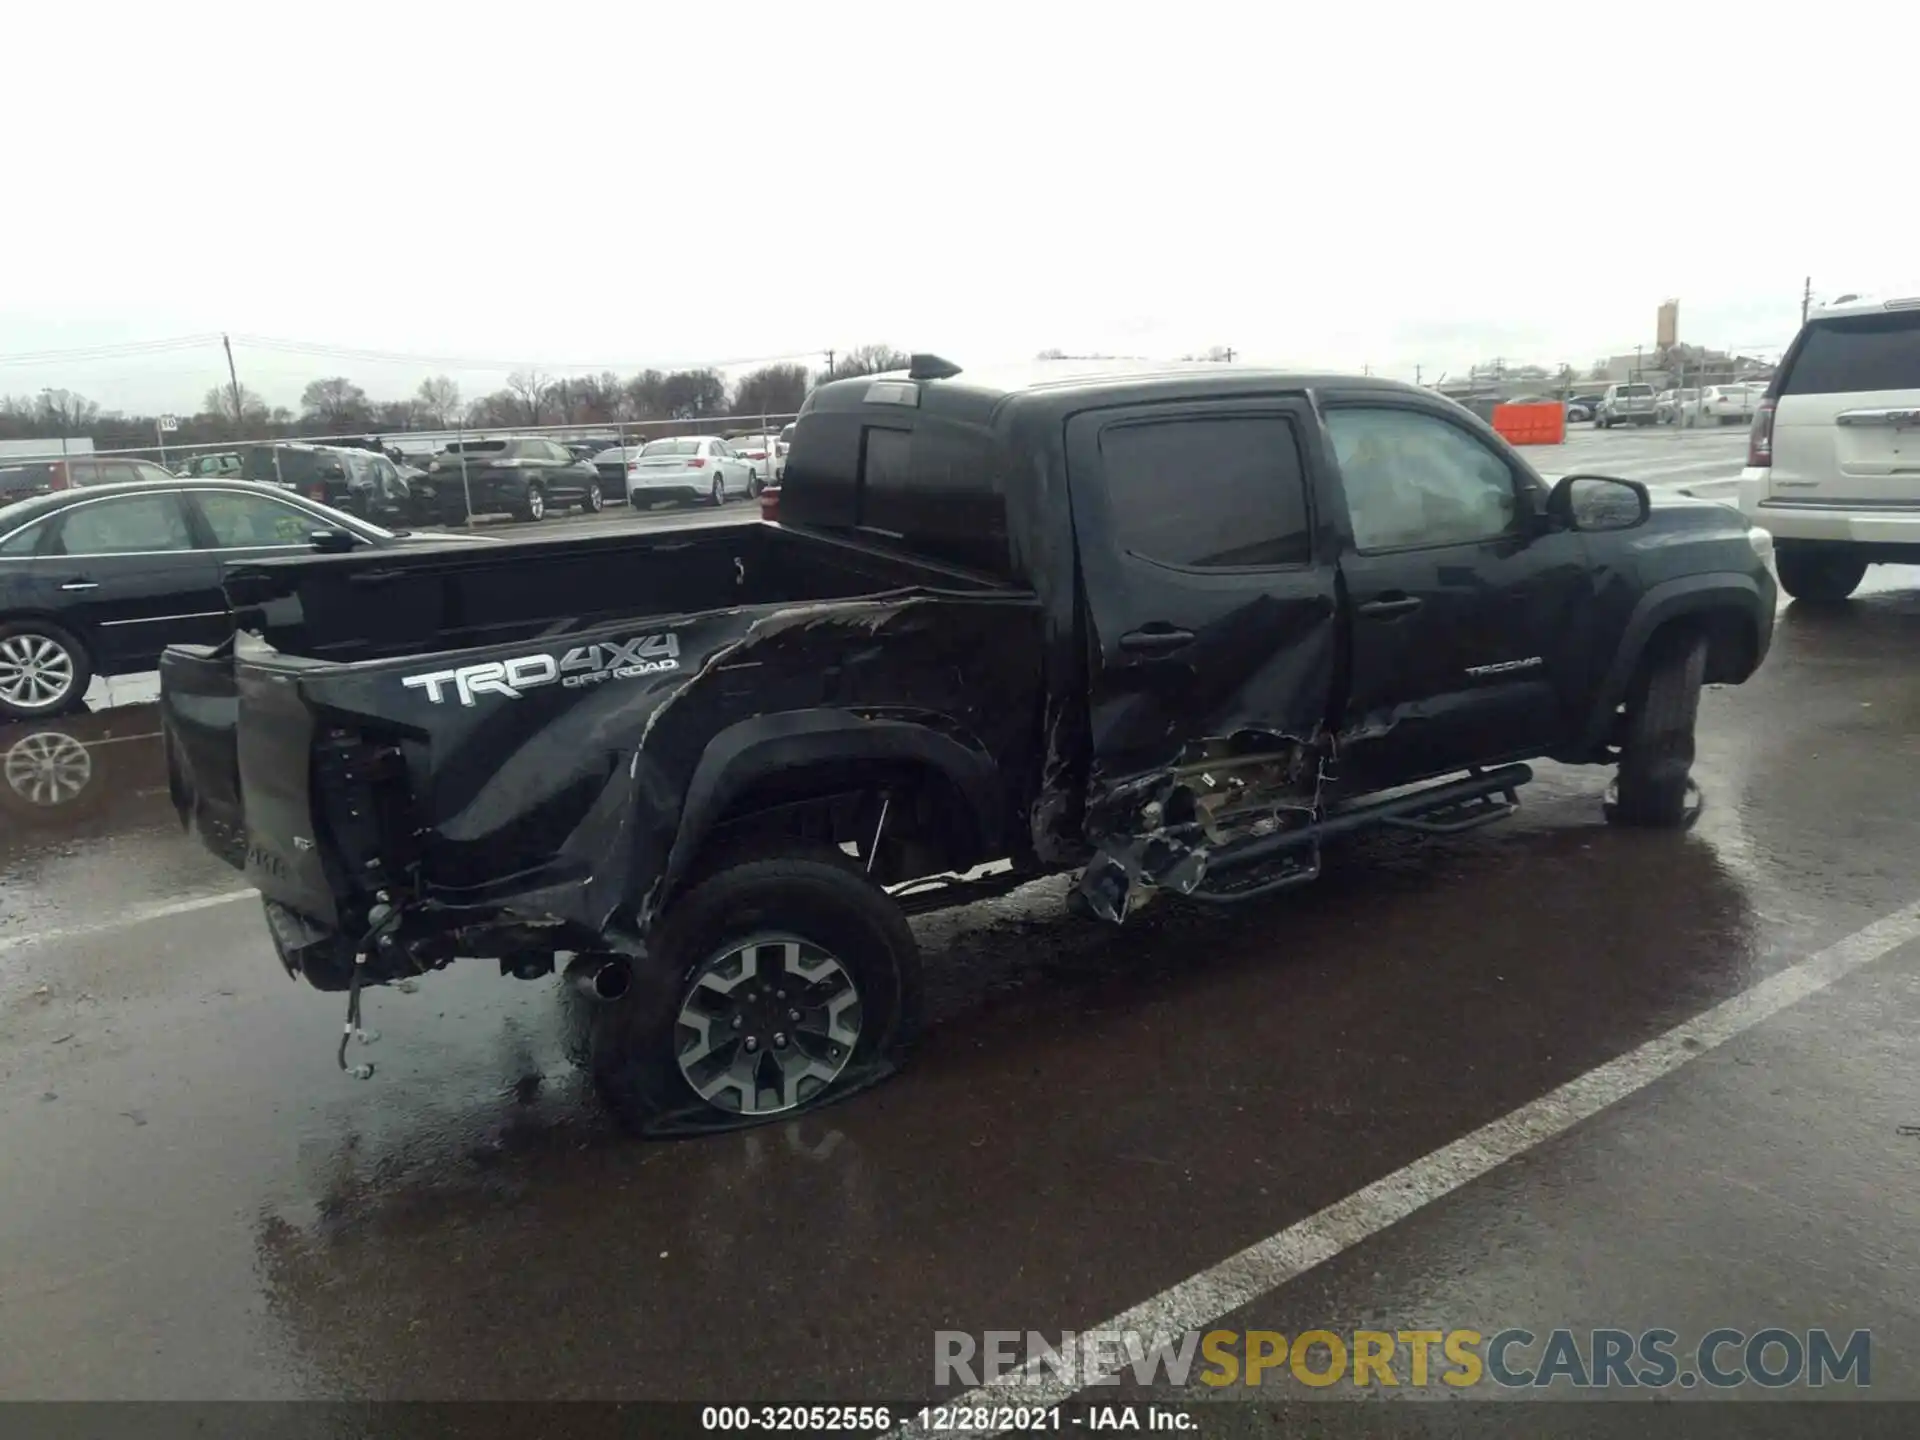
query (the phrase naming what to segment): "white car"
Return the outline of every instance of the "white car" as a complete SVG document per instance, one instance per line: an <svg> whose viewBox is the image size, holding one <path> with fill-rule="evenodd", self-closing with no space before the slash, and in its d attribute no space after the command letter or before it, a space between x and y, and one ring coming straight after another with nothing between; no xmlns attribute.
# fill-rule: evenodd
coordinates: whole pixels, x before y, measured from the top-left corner
<svg viewBox="0 0 1920 1440"><path fill-rule="evenodd" d="M1715 423L1723 425L1734 423L1750 423L1763 392L1745 383L1702 387L1695 415L1697 423Z"/></svg>
<svg viewBox="0 0 1920 1440"><path fill-rule="evenodd" d="M645 508L664 501L707 501L718 507L734 496L745 497L757 493L758 485L754 466L736 454L726 440L716 436L695 436L653 440L637 451L626 451L626 486L629 503L635 508ZM596 469L604 457L595 457Z"/></svg>
<svg viewBox="0 0 1920 1440"><path fill-rule="evenodd" d="M728 437L727 443L739 456L754 466L755 482L752 493L756 496L768 484L778 482L784 471L785 448L775 435L761 433Z"/></svg>
<svg viewBox="0 0 1920 1440"><path fill-rule="evenodd" d="M1787 594L1811 602L1840 602L1857 588L1868 564L1920 562L1920 296L1879 301L1849 297L1846 302L1812 312L1778 367L1767 397L1759 400L1750 435L1748 463L1740 479L1740 507L1752 523L1774 533L1778 577Z"/></svg>

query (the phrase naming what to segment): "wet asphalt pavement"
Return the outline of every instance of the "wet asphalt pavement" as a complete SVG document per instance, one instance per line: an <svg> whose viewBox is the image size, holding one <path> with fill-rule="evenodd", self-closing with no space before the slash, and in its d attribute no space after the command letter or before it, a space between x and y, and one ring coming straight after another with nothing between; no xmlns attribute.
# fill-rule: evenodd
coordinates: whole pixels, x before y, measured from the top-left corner
<svg viewBox="0 0 1920 1440"><path fill-rule="evenodd" d="M916 922L928 967L930 1031L908 1074L819 1116L738 1136L645 1146L618 1136L566 1058L555 984L505 980L480 961L368 998L376 1076L356 1083L334 1068L341 1003L286 981L236 877L177 833L142 681L118 682L97 713L0 733L0 1397L18 1398L568 1398L895 1401L932 1394L934 1330L1070 1330L1098 1325L1919 900L1920 821L1908 800L1920 782L1920 570L1881 568L1841 612L1784 608L1771 660L1751 683L1705 696L1696 773L1709 803L1686 835L1613 832L1600 823L1605 772L1543 765L1516 820L1446 842L1372 837L1332 853L1320 884L1234 912L1155 906L1119 930L1064 915L1061 881ZM1920 1022L1920 949L1897 932L1877 958L1261 1297L1208 1318L1234 1330L1666 1327L1691 1340L1717 1327L1871 1328L1873 1394L1920 1398L1920 1136L1910 1040ZM1610 469L1666 486L1724 479L1738 469L1741 435L1597 434L1581 428L1543 470ZM1221 1398L1193 1387L1161 1393L1184 1404Z"/></svg>

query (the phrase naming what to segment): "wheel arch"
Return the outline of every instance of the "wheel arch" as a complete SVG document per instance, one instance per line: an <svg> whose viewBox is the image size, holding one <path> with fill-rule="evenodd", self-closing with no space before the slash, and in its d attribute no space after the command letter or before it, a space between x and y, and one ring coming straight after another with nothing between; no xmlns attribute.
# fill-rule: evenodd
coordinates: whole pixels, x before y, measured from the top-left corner
<svg viewBox="0 0 1920 1440"><path fill-rule="evenodd" d="M1606 743L1614 715L1647 657L1682 634L1701 634L1708 642L1705 683L1741 683L1753 673L1761 657L1766 618L1760 584L1751 577L1733 571L1674 578L1656 585L1636 604L1602 684L1582 738L1582 753L1589 756Z"/></svg>
<svg viewBox="0 0 1920 1440"><path fill-rule="evenodd" d="M740 832L741 824L764 816L777 828L776 812L792 813L831 799L858 794L901 793L919 800L938 826L927 838L958 860L982 855L1000 840L1003 788L997 762L968 735L938 726L936 718L875 717L854 712L821 710L756 716L724 728L707 744L686 791L680 822L665 865L661 894L670 895L695 875L702 857Z"/></svg>

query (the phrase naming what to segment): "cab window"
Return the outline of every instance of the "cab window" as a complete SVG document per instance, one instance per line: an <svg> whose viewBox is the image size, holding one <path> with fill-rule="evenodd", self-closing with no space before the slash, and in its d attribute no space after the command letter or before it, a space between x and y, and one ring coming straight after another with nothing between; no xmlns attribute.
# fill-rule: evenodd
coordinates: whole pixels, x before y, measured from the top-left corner
<svg viewBox="0 0 1920 1440"><path fill-rule="evenodd" d="M1518 508L1513 472L1504 459L1472 435L1438 417L1408 410L1356 407L1329 410L1327 418L1357 547L1363 552L1470 543L1492 539L1509 532L1516 523Z"/></svg>

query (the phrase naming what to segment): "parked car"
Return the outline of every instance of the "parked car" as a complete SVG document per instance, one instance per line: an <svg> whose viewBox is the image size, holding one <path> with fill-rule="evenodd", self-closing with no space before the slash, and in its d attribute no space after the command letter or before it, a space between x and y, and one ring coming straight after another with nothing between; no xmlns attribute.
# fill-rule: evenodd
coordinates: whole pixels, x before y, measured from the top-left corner
<svg viewBox="0 0 1920 1440"><path fill-rule="evenodd" d="M1657 418L1654 392L1650 384L1643 383L1621 383L1610 385L1604 393L1595 416L1595 423L1603 429L1623 424L1646 426L1655 423Z"/></svg>
<svg viewBox="0 0 1920 1440"><path fill-rule="evenodd" d="M507 514L524 521L542 521L551 510L576 507L584 513L600 513L604 507L604 485L593 463L575 458L562 444L540 437L526 436L457 441L435 456L427 469L451 519L465 520L469 496L472 514Z"/></svg>
<svg viewBox="0 0 1920 1440"><path fill-rule="evenodd" d="M53 493L0 508L0 719L58 714L82 698L92 677L152 670L167 643L217 643L230 633L232 621L220 584L234 568L274 554L310 550L317 532L328 532L335 547L383 550L414 541L283 490L239 481L171 479L164 486L147 483L107 485Z"/></svg>
<svg viewBox="0 0 1920 1440"><path fill-rule="evenodd" d="M733 452L752 467L753 475L749 495L756 498L765 486L777 480L784 467L784 458L780 452L777 435L750 433L726 437L726 442Z"/></svg>
<svg viewBox="0 0 1920 1440"><path fill-rule="evenodd" d="M1600 399L1599 395L1581 395L1572 397L1566 401L1567 419L1571 422L1583 422L1590 421L1594 418Z"/></svg>
<svg viewBox="0 0 1920 1440"><path fill-rule="evenodd" d="M1103 375L1013 387L972 380L938 357L916 356L906 376L821 385L797 424L780 521L510 546L486 557L369 555L268 561L228 585L265 623L233 651L175 646L161 662L161 700L177 804L188 826L261 892L279 965L323 990L383 984L477 955L524 979L550 975L564 954L594 1079L627 1123L649 1135L710 1130L817 1106L884 1077L915 1034L920 978L909 914L1004 892L1044 874L1078 871L1074 905L1116 924L1161 892L1230 905L1315 879L1322 841L1378 824L1445 835L1512 815L1532 757L1619 768L1603 811L1616 824L1678 828L1699 810L1689 771L1701 684L1743 682L1768 654L1777 600L1760 533L1729 508L1590 474L1544 483L1520 453L1453 403L1401 382L1250 371ZM411 636L358 628L352 606L369 593L410 596Z"/></svg>
<svg viewBox="0 0 1920 1440"><path fill-rule="evenodd" d="M1744 383L1734 383L1703 387L1700 393L1698 417L1700 423L1716 423L1722 425L1751 422L1760 397L1752 387Z"/></svg>
<svg viewBox="0 0 1920 1440"><path fill-rule="evenodd" d="M174 475L184 478L238 478L244 469L241 456L235 452L221 452L190 456L174 467Z"/></svg>
<svg viewBox="0 0 1920 1440"><path fill-rule="evenodd" d="M756 471L751 463L739 457L725 440L716 436L688 436L650 441L627 464L627 495L630 505L640 509L665 501L683 502L705 500L719 507L732 497L757 494Z"/></svg>
<svg viewBox="0 0 1920 1440"><path fill-rule="evenodd" d="M172 482L176 477L157 464L135 457L84 457L16 463L0 468L0 497L13 498L28 495L53 493L108 484Z"/></svg>
<svg viewBox="0 0 1920 1440"><path fill-rule="evenodd" d="M1656 399L1656 420L1662 424L1686 424L1691 422L1688 418L1696 407L1701 392L1697 388L1686 387L1664 390Z"/></svg>
<svg viewBox="0 0 1920 1440"><path fill-rule="evenodd" d="M1920 296L1880 301L1857 299L1812 313L1777 368L1767 393L1758 401L1750 432L1748 463L1740 482L1740 507L1751 520L1775 533L1779 581L1788 594L1811 603L1843 601L1855 591L1870 563L1920 563Z"/></svg>
<svg viewBox="0 0 1920 1440"><path fill-rule="evenodd" d="M385 527L429 523L444 516L433 490L410 479L380 450L363 446L340 446L279 442L250 446L243 452L241 477L252 482L273 485L301 494L312 500Z"/></svg>
<svg viewBox="0 0 1920 1440"><path fill-rule="evenodd" d="M0 465L0 506L37 495L51 493L51 466L34 463L24 464Z"/></svg>

